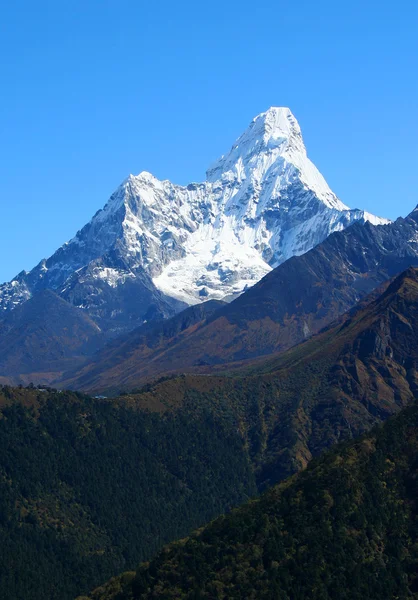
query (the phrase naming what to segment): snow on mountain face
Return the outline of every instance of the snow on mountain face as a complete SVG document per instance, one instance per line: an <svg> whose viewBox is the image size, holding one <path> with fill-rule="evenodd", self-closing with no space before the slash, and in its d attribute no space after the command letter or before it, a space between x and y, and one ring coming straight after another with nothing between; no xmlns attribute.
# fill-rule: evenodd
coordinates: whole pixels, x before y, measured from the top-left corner
<svg viewBox="0 0 418 600"><path fill-rule="evenodd" d="M255 283L270 270L292 256L304 253L323 240L332 232L346 227L356 220L370 221L375 225L386 221L359 210L350 210L333 194L322 176L308 158L298 123L288 108L271 108L255 118L230 151L211 166L204 183L181 186L157 179L147 172L128 178L116 191L102 210L70 241L29 273L22 273L13 282L0 286L0 307L8 309L24 301L39 289L52 288L77 305L87 309L95 302L94 286L117 288L140 278L149 291L154 286L166 296L192 304L211 298L219 299L234 296ZM77 294L70 294L70 290L77 289Z"/></svg>
<svg viewBox="0 0 418 600"><path fill-rule="evenodd" d="M211 166L207 173L207 180L213 182L228 179L241 181L249 177L261 182L271 167L275 176L279 178L275 187L271 190L266 191L277 192L291 183L295 173L295 167L300 171L296 176L310 189L330 208L341 210L348 209L335 196L320 173L307 157L299 124L288 108L270 108L267 112L259 115L254 119L247 130L235 143L228 154L222 157ZM273 193L272 198L279 195Z"/></svg>
<svg viewBox="0 0 418 600"><path fill-rule="evenodd" d="M332 232L344 228L356 220L369 220L375 224L387 222L362 211L350 211L332 192L322 176L307 156L299 125L288 108L272 108L254 119L245 133L238 139L229 152L208 169L206 183L185 188L173 186L173 194L167 194L167 210L177 210L194 224L193 228L178 227L173 233L179 235L178 256L173 260L162 260L158 265L157 274L153 273L155 285L165 293L191 303L207 298L222 298L239 294L247 287L252 285L270 270L294 255L302 254L323 240ZM177 207L175 201L187 193L189 201Z"/></svg>

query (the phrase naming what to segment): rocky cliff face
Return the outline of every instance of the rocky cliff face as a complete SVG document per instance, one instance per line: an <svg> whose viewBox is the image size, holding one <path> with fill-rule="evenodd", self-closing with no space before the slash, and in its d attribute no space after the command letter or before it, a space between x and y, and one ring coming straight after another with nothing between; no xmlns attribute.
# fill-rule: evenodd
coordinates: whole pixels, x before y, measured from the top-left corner
<svg viewBox="0 0 418 600"><path fill-rule="evenodd" d="M369 221L376 224L384 221L359 210L349 210L333 193L307 156L299 125L288 108L272 108L255 118L228 153L211 166L204 183L180 186L167 181L160 181L147 172L129 178L117 189L108 202L76 236L30 272L22 272L12 282L0 285L0 311L9 311L43 289L51 289L76 306L81 308L105 330L119 331L132 328L150 319L170 316L187 304L195 304L203 300L235 297L261 279L266 273L292 256L302 254L326 238L331 232L343 229L355 221Z"/></svg>

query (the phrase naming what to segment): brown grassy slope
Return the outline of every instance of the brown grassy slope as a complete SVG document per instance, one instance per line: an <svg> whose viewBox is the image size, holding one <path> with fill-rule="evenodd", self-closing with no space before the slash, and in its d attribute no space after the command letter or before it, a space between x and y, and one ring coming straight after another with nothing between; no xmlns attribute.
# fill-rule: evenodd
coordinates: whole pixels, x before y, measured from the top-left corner
<svg viewBox="0 0 418 600"><path fill-rule="evenodd" d="M155 323L150 322L123 336L116 339L101 350L84 365L74 372L68 372L59 383L59 387L87 389L91 391L104 390L119 391L125 387L133 376L135 380L138 364L155 364L166 351L167 347L174 347L186 338L202 328L210 317L226 304L224 302L212 300L195 306L190 307L169 319ZM106 387L102 382L105 373ZM123 364L123 375L119 368Z"/></svg>

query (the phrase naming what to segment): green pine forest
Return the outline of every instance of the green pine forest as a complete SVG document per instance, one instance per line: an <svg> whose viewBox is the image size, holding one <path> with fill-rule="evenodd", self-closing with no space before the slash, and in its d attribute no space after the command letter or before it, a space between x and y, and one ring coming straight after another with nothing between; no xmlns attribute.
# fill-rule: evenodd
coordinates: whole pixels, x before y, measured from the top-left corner
<svg viewBox="0 0 418 600"><path fill-rule="evenodd" d="M17 389L2 387L0 395L0 600L69 600L101 583L114 574L135 566L142 560L149 558L165 543L184 535L256 494L254 476L240 436L209 413L203 412L193 425L182 411L163 415L124 407L123 403L98 401L78 393L41 392L35 389Z"/></svg>
<svg viewBox="0 0 418 600"><path fill-rule="evenodd" d="M115 578L91 594L90 600L206 599L291 600L386 600L418 598L418 406L414 405L357 441L341 444L317 459L312 460L307 469L266 492L259 498L221 517L189 537L165 547L154 559L141 565L136 571Z"/></svg>

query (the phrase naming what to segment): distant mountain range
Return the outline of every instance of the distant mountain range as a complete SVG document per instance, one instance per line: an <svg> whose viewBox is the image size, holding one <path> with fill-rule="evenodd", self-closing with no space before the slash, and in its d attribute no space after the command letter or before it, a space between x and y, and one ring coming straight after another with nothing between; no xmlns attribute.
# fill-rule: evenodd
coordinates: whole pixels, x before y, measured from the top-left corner
<svg viewBox="0 0 418 600"><path fill-rule="evenodd" d="M227 368L232 368L231 363L285 350L316 333L337 318L386 281L411 265L418 266L418 210L416 209L405 219L400 218L394 223L377 226L357 223L343 231L332 234L326 240L304 255L291 258L268 274L258 283L231 303L223 306L205 319L184 331L181 337L166 336L162 339L159 326L155 330L160 347L151 353L140 328L98 353L83 366L66 375L60 385L92 391L105 391L113 393L137 387L158 376L181 372L202 372L211 373Z"/></svg>
<svg viewBox="0 0 418 600"><path fill-rule="evenodd" d="M247 130L235 143L230 151L209 168L205 183L182 186L159 180L145 172L129 177L112 195L108 202L76 236L29 272L22 272L10 282L0 286L0 313L6 314L44 289L49 289L85 313L109 336L130 330L148 321L171 316L186 306L208 299L224 299L236 296L262 278L266 273L292 256L302 254L326 238L330 233L344 228L356 221L378 223L386 222L360 210L349 210L332 192L321 175L307 157L299 125L288 108L272 108L254 119Z"/></svg>
<svg viewBox="0 0 418 600"><path fill-rule="evenodd" d="M416 208L407 218L383 225L357 222L343 231L336 232L302 256L293 257L275 268L260 281L229 304L202 303L202 308L179 313L165 322L156 318L133 331L118 336L108 344L109 337L86 312L49 291L48 303L55 302L55 319L48 319L40 292L11 312L6 310L2 320L3 344L0 337L3 354L0 363L0 377L17 382L55 382L57 386L96 392L116 393L138 387L157 377L178 372L215 372L228 364L282 351L304 340L330 323L383 283L409 266L418 266L418 212ZM70 339L75 321L86 325L78 341ZM172 334L172 329L180 327L182 336ZM129 300L135 302L135 283ZM27 315L30 315L30 329L27 329ZM47 353L39 350L49 344ZM106 294L102 299L106 306Z"/></svg>
<svg viewBox="0 0 418 600"><path fill-rule="evenodd" d="M0 380L20 383L37 382L74 386L93 391L115 392L145 383L156 376L185 370L199 370L286 349L324 327L384 280L416 262L417 250L415 216L392 224L359 210L349 210L332 192L307 156L299 125L288 108L272 108L256 117L230 150L208 170L206 182L183 187L159 181L147 173L129 177L111 197L107 204L74 238L28 273L22 272L14 280L0 286ZM199 320L185 328L180 337L166 337L159 324L155 330L159 343L150 339L155 324L174 317L177 324L176 316L189 305L235 299L232 303L208 314Z"/></svg>
<svg viewBox="0 0 418 600"><path fill-rule="evenodd" d="M103 344L103 335L98 327L86 314L62 299L50 290L43 290L8 314L6 318L0 322L0 374L13 375L20 374L30 382L33 376L35 380L56 378L57 373L64 371L80 363L84 357L89 355Z"/></svg>

